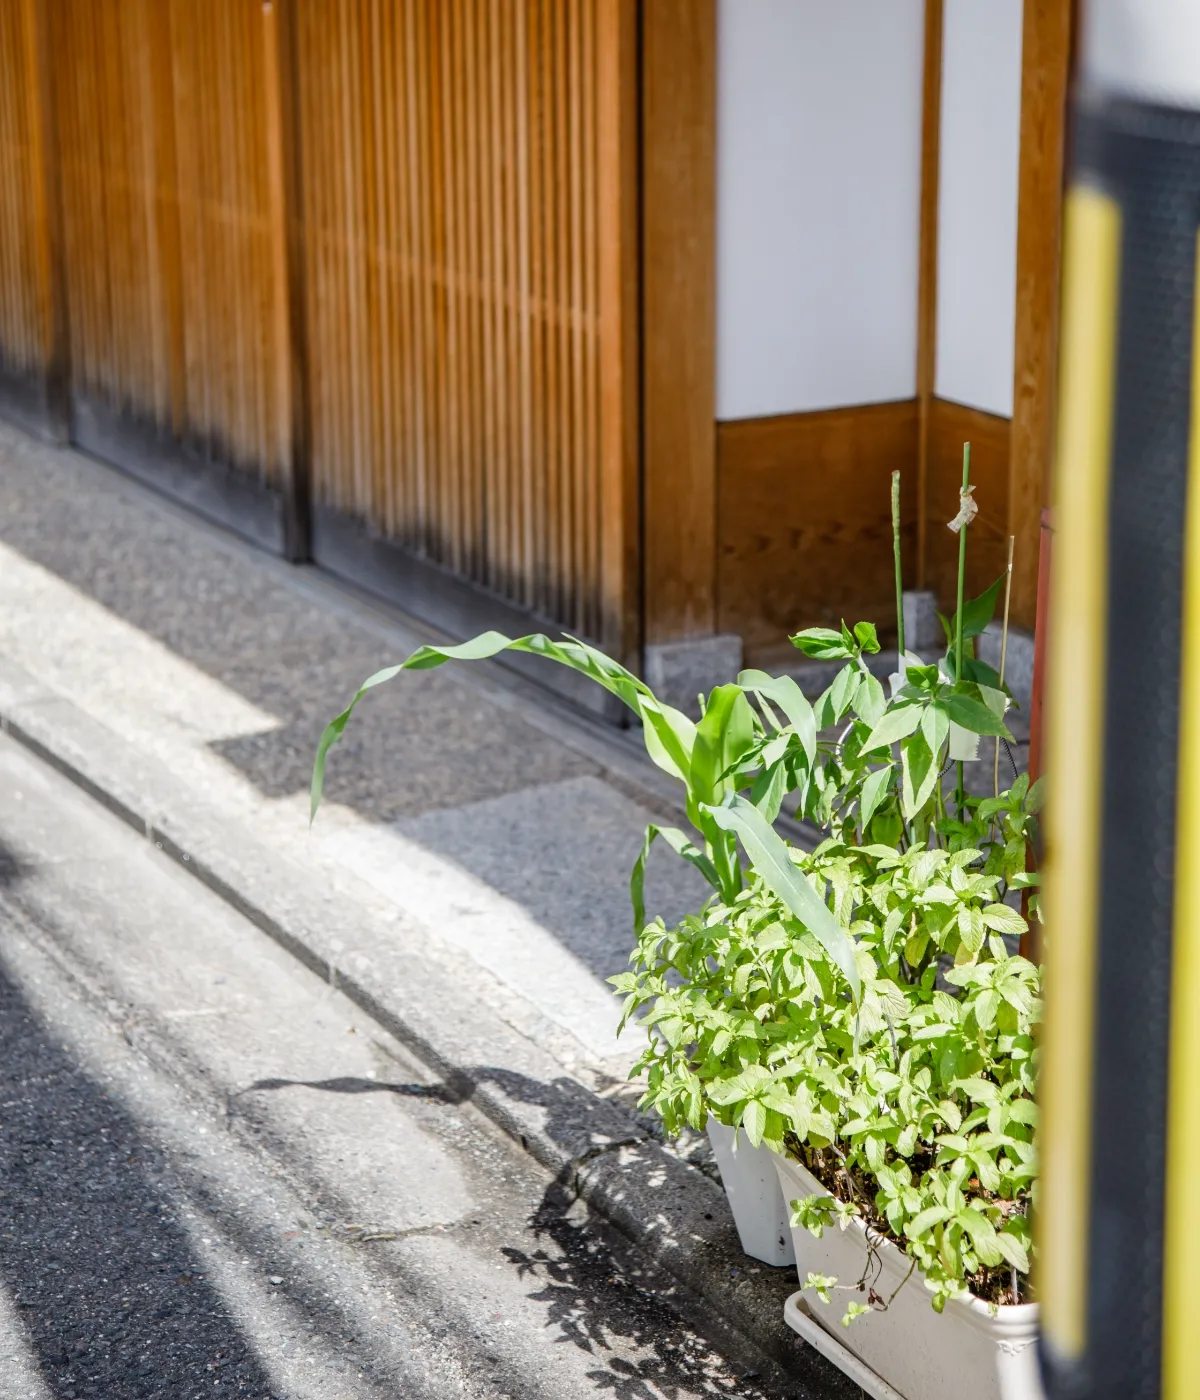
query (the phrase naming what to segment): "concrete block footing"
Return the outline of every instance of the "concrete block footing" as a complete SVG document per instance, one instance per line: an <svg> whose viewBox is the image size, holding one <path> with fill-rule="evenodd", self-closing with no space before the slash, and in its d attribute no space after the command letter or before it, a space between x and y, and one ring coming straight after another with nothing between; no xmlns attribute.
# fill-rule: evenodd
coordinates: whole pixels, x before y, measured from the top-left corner
<svg viewBox="0 0 1200 1400"><path fill-rule="evenodd" d="M697 697L701 693L707 694L715 686L735 680L742 667L742 638L735 634L718 634L705 637L648 645L645 649L645 680L656 695L667 703L692 714L698 713Z"/></svg>

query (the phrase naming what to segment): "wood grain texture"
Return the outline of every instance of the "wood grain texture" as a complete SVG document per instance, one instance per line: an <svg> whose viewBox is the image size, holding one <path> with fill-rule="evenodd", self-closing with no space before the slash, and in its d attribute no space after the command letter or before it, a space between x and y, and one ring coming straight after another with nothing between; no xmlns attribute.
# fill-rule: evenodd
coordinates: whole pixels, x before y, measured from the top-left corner
<svg viewBox="0 0 1200 1400"><path fill-rule="evenodd" d="M651 644L713 634L716 616L715 269L716 167L716 0L651 0L642 9L643 310L644 362L643 370L645 546L644 600L646 639Z"/></svg>
<svg viewBox="0 0 1200 1400"><path fill-rule="evenodd" d="M265 130L271 250L272 337L269 347L276 455L283 468L280 483L284 501L284 553L293 563L307 560L311 554L310 416L301 157L299 139L299 90L296 0L265 0L263 7Z"/></svg>
<svg viewBox="0 0 1200 1400"><path fill-rule="evenodd" d="M585 218L585 286L599 307L599 374L595 390L585 394L586 443L600 454L599 480L587 493L597 501L601 523L598 555L601 602L600 637L606 647L628 665L640 667L643 636L641 585L642 563L640 298L639 197L639 60L638 7L634 0L598 0L598 51L595 80L594 119L589 123L585 106L585 130L597 144L595 179L585 179L585 192L595 200L600 216L593 222Z"/></svg>
<svg viewBox="0 0 1200 1400"><path fill-rule="evenodd" d="M1041 0L1024 6L1018 211L1014 399L1007 525L1017 541L1012 600L1013 622L1031 628L1035 620L1041 510L1048 500L1056 389L1060 261L1066 125L1074 10L1071 0Z"/></svg>
<svg viewBox="0 0 1200 1400"><path fill-rule="evenodd" d="M0 0L0 375L28 387L35 417L31 425L60 439L65 436L68 351L62 281L62 240L57 171L57 142L49 32L45 7L36 0Z"/></svg>
<svg viewBox="0 0 1200 1400"><path fill-rule="evenodd" d="M53 40L73 395L129 419L263 484L278 480L285 448L279 436L279 330L274 312L275 255L271 231L266 57L261 0L228 0L200 6L177 0L53 0L49 10Z"/></svg>
<svg viewBox="0 0 1200 1400"><path fill-rule="evenodd" d="M917 346L916 377L918 412L916 587L925 587L927 540L926 533L928 478L932 422L932 409L936 380L936 353L941 104L944 13L943 0L926 0L924 24L919 236Z"/></svg>
<svg viewBox="0 0 1200 1400"><path fill-rule="evenodd" d="M895 603L890 510L891 472L901 469L905 572L911 578L915 559L918 407L916 399L825 411L719 423L717 433L719 503L718 628L742 634L749 662L763 665L791 654L787 633L812 625L836 625L841 618L873 620L893 643Z"/></svg>
<svg viewBox="0 0 1200 1400"><path fill-rule="evenodd" d="M970 597L986 588L1005 570L1007 558L1008 483L1011 430L1011 420L937 398L932 405L926 517L926 586L937 593L942 610L954 608L957 573L957 538L945 525L958 513L964 442L971 442L971 477L979 512L969 531L967 561L967 592ZM1022 558L1023 542L1018 539L1013 569Z"/></svg>
<svg viewBox="0 0 1200 1400"><path fill-rule="evenodd" d="M340 0L296 7L313 500L356 519L417 556L454 571L508 601L627 652L637 611L636 366L636 6L629 0Z"/></svg>

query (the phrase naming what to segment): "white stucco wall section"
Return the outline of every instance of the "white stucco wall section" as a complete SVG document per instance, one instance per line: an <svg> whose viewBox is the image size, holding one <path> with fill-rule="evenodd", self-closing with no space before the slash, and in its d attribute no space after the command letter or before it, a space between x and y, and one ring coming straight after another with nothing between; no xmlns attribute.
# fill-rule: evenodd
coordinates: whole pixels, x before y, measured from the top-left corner
<svg viewBox="0 0 1200 1400"><path fill-rule="evenodd" d="M1022 0L946 0L944 15L939 202L936 394L994 414L1012 415L1022 32Z"/></svg>
<svg viewBox="0 0 1200 1400"><path fill-rule="evenodd" d="M924 0L719 0L717 272L717 414L723 420L912 397L915 387ZM1009 8L1008 0L975 0L982 7Z"/></svg>

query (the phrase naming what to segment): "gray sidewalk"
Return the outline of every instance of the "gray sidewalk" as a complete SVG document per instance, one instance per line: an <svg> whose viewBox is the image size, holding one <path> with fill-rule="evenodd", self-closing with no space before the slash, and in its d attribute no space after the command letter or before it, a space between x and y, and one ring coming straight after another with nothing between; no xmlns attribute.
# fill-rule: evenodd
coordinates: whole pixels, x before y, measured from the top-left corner
<svg viewBox="0 0 1200 1400"><path fill-rule="evenodd" d="M275 561L182 516L93 462L31 442L0 424L0 653L244 821L269 843L306 863L353 873L470 957L545 1027L541 1038L568 1066L619 1082L637 1042L616 1045L614 1003L603 978L624 968L631 940L627 877L655 796L656 774L639 758L637 740L576 715L495 665L411 675L371 696L331 758L325 805L311 834L305 806L313 753L320 731L371 671L399 659L433 634L364 603L315 573ZM650 905L670 917L683 911L699 890L692 873L664 851L651 869Z"/></svg>
<svg viewBox="0 0 1200 1400"><path fill-rule="evenodd" d="M679 819L672 789L641 756L637 738L568 711L537 688L493 665L413 676L375 694L331 765L327 802L313 831L307 828L307 776L317 735L362 678L430 637L422 627L387 614L316 575L255 553L77 455L46 448L0 426L0 725L87 790L330 983L536 1158L567 1190L629 1236L705 1312L709 1328L786 1366L803 1397L847 1397L855 1391L784 1327L780 1309L796 1275L756 1265L742 1255L702 1140L666 1146L632 1113L626 1075L637 1037L614 1042L615 1004L602 978L624 965L630 941L627 877L647 817ZM670 917L701 894L665 853L650 881L650 903Z"/></svg>
<svg viewBox="0 0 1200 1400"><path fill-rule="evenodd" d="M10 739L0 736L0 1399L194 1400L202 1395L284 1400L579 1400L610 1394L694 1400L779 1400L795 1391L769 1367L725 1358L672 1307L672 1284L393 1037L99 805Z"/></svg>

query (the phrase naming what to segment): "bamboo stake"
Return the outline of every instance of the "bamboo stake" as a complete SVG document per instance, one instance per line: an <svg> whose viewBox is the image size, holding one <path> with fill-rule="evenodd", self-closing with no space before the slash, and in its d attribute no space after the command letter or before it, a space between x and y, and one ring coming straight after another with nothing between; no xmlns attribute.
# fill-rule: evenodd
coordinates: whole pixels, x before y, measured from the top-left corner
<svg viewBox="0 0 1200 1400"><path fill-rule="evenodd" d="M966 548L968 522L964 517L959 528L959 554L957 580L955 643L955 683L960 683L962 679L963 663L963 619ZM965 442L963 448L963 477L960 498L960 512L966 503L970 484L970 442ZM964 762L958 759L957 766L956 802L958 819L962 821L965 799Z"/></svg>
<svg viewBox="0 0 1200 1400"><path fill-rule="evenodd" d="M1002 645L999 672L1000 685L1003 690L1005 673L1013 567L1013 558L1015 542L1015 536L1010 535L1008 545L1002 639ZM1000 737L995 738L994 767L994 796L998 798L998 776Z"/></svg>
<svg viewBox="0 0 1200 1400"><path fill-rule="evenodd" d="M903 676L904 670L905 637L904 630L900 519L900 470L894 470L892 474L891 504L892 513L897 629L898 669Z"/></svg>

